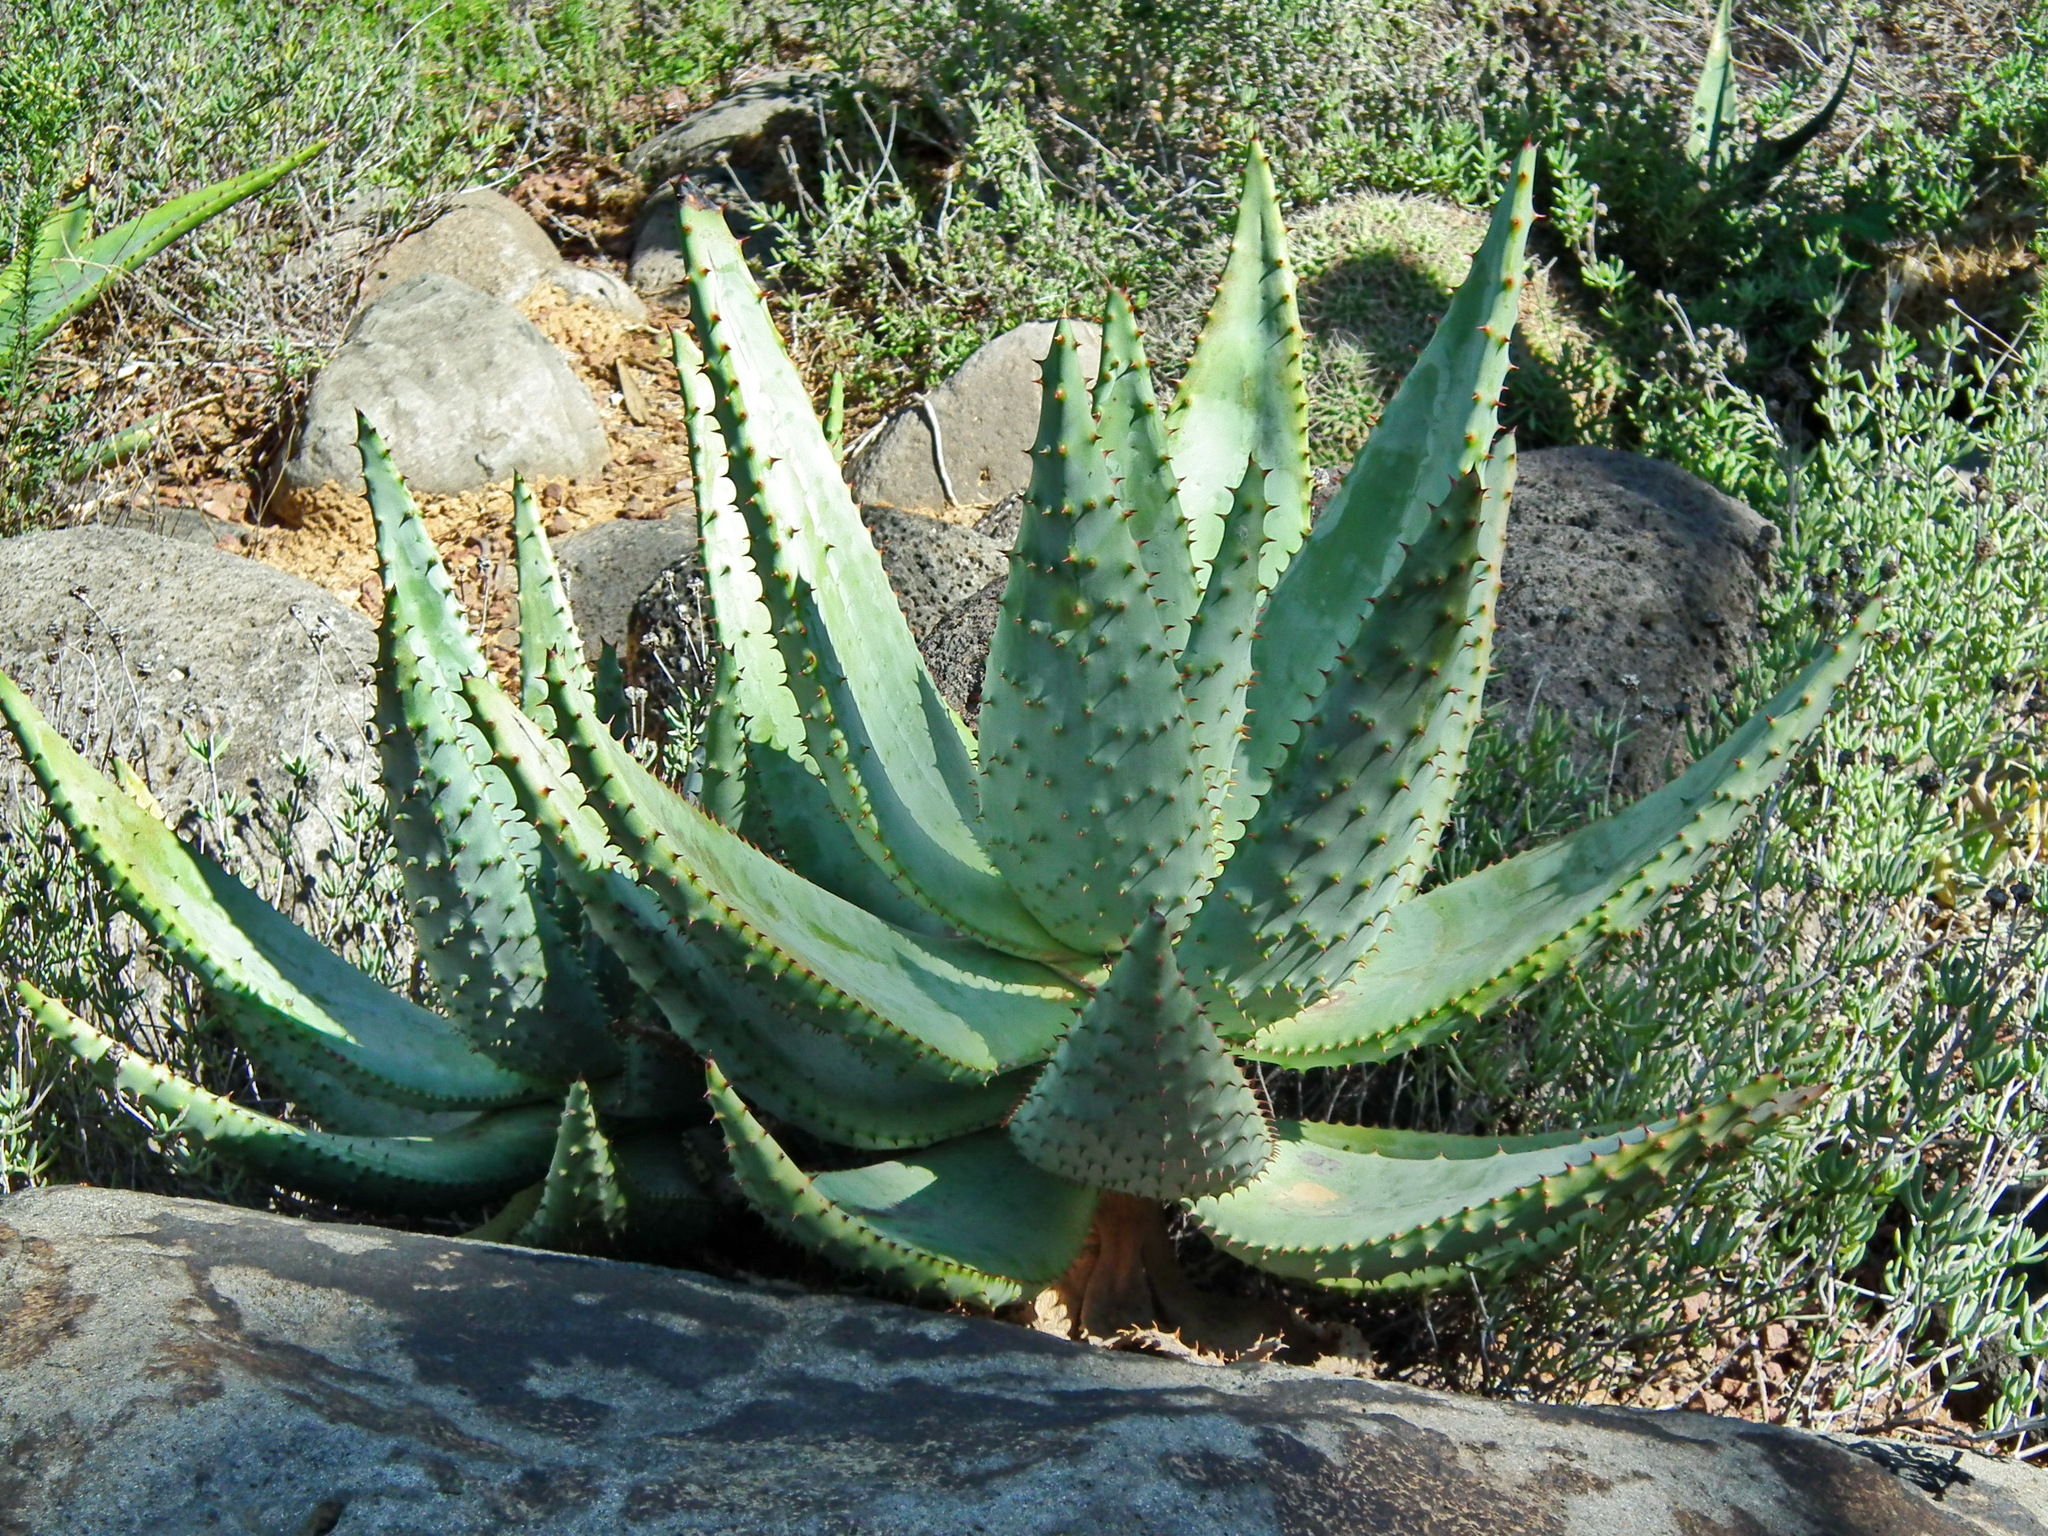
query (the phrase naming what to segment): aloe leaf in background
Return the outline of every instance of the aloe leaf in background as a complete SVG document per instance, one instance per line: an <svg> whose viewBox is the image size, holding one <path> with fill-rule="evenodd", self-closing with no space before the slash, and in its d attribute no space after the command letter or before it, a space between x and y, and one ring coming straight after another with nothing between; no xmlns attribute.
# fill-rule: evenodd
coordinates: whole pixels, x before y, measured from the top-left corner
<svg viewBox="0 0 2048 1536"><path fill-rule="evenodd" d="M194 191L95 236L90 233L89 209L81 202L51 214L37 238L0 272L0 373L31 355L53 334L97 299L107 288L194 229L305 164L326 147L324 141L311 144L262 169Z"/></svg>
<svg viewBox="0 0 2048 1536"><path fill-rule="evenodd" d="M1740 117L1739 97L1731 44L1732 0L1720 0L1692 103L1685 149L1687 156L1709 174L1720 170L1729 160Z"/></svg>
<svg viewBox="0 0 2048 1536"><path fill-rule="evenodd" d="M1853 38L1841 74L1827 101L1805 122L1776 138L1759 134L1749 152L1738 161L1737 137L1741 118L1739 88L1731 36L1732 0L1720 0L1690 109L1685 154L1711 182L1730 172L1719 184L1718 196L1741 199L1759 199L1811 142L1827 130L1839 111L1854 75L1859 46Z"/></svg>

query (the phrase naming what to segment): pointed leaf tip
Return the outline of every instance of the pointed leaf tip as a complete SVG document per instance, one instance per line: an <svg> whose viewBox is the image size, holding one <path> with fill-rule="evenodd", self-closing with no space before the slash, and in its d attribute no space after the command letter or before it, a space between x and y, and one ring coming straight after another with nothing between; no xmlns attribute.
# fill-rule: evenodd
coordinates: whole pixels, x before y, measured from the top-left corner
<svg viewBox="0 0 2048 1536"><path fill-rule="evenodd" d="M1225 1192L1255 1179L1272 1155L1272 1132L1250 1087L1198 1007L1174 963L1169 927L1156 911L1144 919L1101 989L1083 1011L1009 1124L1010 1140L1037 1166L1067 1179L1148 1199L1175 1200Z"/></svg>

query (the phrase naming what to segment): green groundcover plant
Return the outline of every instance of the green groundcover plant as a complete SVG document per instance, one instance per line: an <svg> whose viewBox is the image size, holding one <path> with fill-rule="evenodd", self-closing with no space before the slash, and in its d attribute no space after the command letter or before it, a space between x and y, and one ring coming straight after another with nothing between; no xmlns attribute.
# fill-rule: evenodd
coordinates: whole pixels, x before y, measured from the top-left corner
<svg viewBox="0 0 2048 1536"><path fill-rule="evenodd" d="M1812 1102L1822 1090L1770 1078L1655 1122L1486 1138L1273 1119L1241 1063L1300 1068L1380 1062L1437 1041L1643 922L1726 842L1824 715L1875 616L1868 610L1718 748L1656 794L1552 843L1425 889L1480 716L1515 447L1496 422L1524 268L1535 152L1523 151L1468 278L1336 495L1311 526L1300 329L1273 182L1254 148L1227 269L1176 399L1161 412L1130 304L1110 294L1099 379L1087 380L1070 325L1048 355L1034 469L974 736L932 686L805 391L720 215L682 210L692 321L674 344L687 398L719 678L689 796L669 788L611 733L616 680L590 675L532 500L516 485L522 672L516 704L487 670L411 500L367 421L361 443L385 586L377 692L383 775L412 920L439 1012L350 966L164 826L131 770L104 779L1 677L0 710L79 851L164 950L203 981L240 1044L316 1128L239 1107L131 1052L25 979L16 988L38 1025L116 1087L279 1184L357 1207L444 1212L503 1200L484 1235L556 1247L659 1249L701 1229L709 1200L686 1133L710 1105L737 1188L797 1242L900 1287L989 1306L1033 1293L1096 1254L1082 1314L1096 1328L1170 1291L1162 1215L1180 1206L1220 1249L1273 1274L1346 1292L1425 1287L1527 1264L1653 1201L1672 1176Z"/></svg>

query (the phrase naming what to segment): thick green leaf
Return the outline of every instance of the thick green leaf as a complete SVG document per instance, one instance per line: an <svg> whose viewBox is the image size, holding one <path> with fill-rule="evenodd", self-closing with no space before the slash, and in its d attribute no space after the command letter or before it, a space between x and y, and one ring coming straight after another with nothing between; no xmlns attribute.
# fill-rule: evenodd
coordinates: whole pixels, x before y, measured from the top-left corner
<svg viewBox="0 0 2048 1536"><path fill-rule="evenodd" d="M1695 877L1789 765L1789 755L1820 722L1880 614L1873 602L1842 641L1826 643L1802 674L1715 750L1674 781L1615 815L1563 838L1443 886L1396 908L1372 951L1329 999L1265 1029L1236 1050L1242 1055L1299 1068L1383 1060L1449 1034L1463 1023L1557 972L1610 937L1636 929L1679 886Z"/></svg>
<svg viewBox="0 0 2048 1536"><path fill-rule="evenodd" d="M698 514L699 556L705 574L711 631L719 645L720 693L749 739L778 749L809 768L805 728L797 698L790 690L771 615L765 605L761 574L752 562L746 520L739 514L726 443L717 418L715 392L695 339L685 330L672 333L672 350L685 400Z"/></svg>
<svg viewBox="0 0 2048 1536"><path fill-rule="evenodd" d="M1203 831L1211 846L1210 868L1230 851L1223 840L1223 811L1240 768L1246 695L1258 618L1267 592L1260 578L1267 511L1260 488L1267 476L1253 463L1237 489L1181 658L1182 689L1204 785Z"/></svg>
<svg viewBox="0 0 2048 1536"><path fill-rule="evenodd" d="M202 853L186 847L158 820L81 759L4 673L0 675L0 711L54 810L87 862L156 941L205 983L230 1014L237 1037L269 1073L327 1124L346 1127L351 1103L322 1101L321 1089L338 1079L364 1097L425 1109L481 1109L526 1101L545 1093L544 1085L496 1065L473 1049L457 1026L391 992L323 946Z"/></svg>
<svg viewBox="0 0 2048 1536"><path fill-rule="evenodd" d="M1115 950L1151 908L1186 903L1204 872L1210 851L1200 834L1204 788L1180 683L1178 656L1097 436L1072 326L1062 321L1048 355L1033 473L990 656L980 722L980 795L987 850L1033 916L1071 950L1099 954Z"/></svg>
<svg viewBox="0 0 2048 1536"><path fill-rule="evenodd" d="M32 352L110 286L186 234L247 197L259 193L321 152L327 146L320 140L261 170L214 184L178 198L92 238L86 238L82 209L60 211L55 225L63 242L61 250L42 249L24 287L25 309L19 322L0 327L0 368L7 367L17 347Z"/></svg>
<svg viewBox="0 0 2048 1536"><path fill-rule="evenodd" d="M19 247L14 256L0 272L0 324L5 326L4 341L0 341L0 366L5 366L6 347L17 342L30 322L30 313L25 301L33 274L41 274L46 283L53 265L68 252L82 249L90 237L90 209L88 203L83 199L55 209L46 216L34 239Z"/></svg>
<svg viewBox="0 0 2048 1536"><path fill-rule="evenodd" d="M1769 1077L1690 1114L1610 1134L1519 1138L1457 1137L1280 1123L1276 1155L1264 1175L1238 1191L1197 1201L1191 1208L1198 1224L1222 1249L1270 1273L1356 1289L1440 1283L1446 1269L1499 1264L1517 1241L1535 1241L1557 1229L1621 1219L1657 1197L1674 1175L1816 1101L1825 1090L1788 1087Z"/></svg>
<svg viewBox="0 0 2048 1536"><path fill-rule="evenodd" d="M814 883L895 923L923 931L940 930L929 908L914 897L899 872L893 878L885 851L844 821L810 753L805 722L789 682L762 578L751 557L747 522L736 504L725 441L716 419L714 391L695 342L687 332L675 332L672 350L686 389L694 475L699 489L700 557L706 572L710 627L718 642L717 679L707 724L699 801L714 819L756 844L776 852L791 868Z"/></svg>
<svg viewBox="0 0 2048 1536"><path fill-rule="evenodd" d="M1254 141L1245 167L1240 205L1229 257L1212 307L1166 422L1199 587L1205 585L1232 499L1251 461L1268 471L1261 492L1268 511L1261 582L1270 586L1301 545L1309 525L1307 405L1302 373L1302 331L1275 186L1263 149Z"/></svg>
<svg viewBox="0 0 2048 1536"><path fill-rule="evenodd" d="M521 706L547 729L545 663L551 651L562 658L564 672L570 683L595 700L596 687L561 573L524 477L515 475L513 484L514 528L518 580Z"/></svg>
<svg viewBox="0 0 2048 1536"><path fill-rule="evenodd" d="M1272 1156L1273 1140L1263 1112L1236 1062L1226 1052L1174 964L1170 929L1154 914L1142 922L1104 984L1080 1016L1009 1123L1009 1136L1026 1158L1048 1172L1091 1186L1162 1202L1220 1193L1249 1182Z"/></svg>
<svg viewBox="0 0 2048 1536"><path fill-rule="evenodd" d="M561 871L601 937L690 1047L728 1062L773 1113L850 1147L912 1147L999 1123L1025 1091L1023 1078L1009 1074L979 1086L958 1083L919 1059L878 1052L873 1041L815 1029L791 1014L792 995L780 987L777 963L735 967L718 963L734 940L679 921L611 843L577 781L556 765L546 740L493 686L473 681L471 704L497 743L532 816L561 861Z"/></svg>
<svg viewBox="0 0 2048 1536"><path fill-rule="evenodd" d="M980 1086L963 1085L871 1054L862 1042L792 1021L767 967L754 985L715 965L690 933L606 844L602 822L570 790L536 801L535 815L559 856L565 877L603 939L680 1037L698 1051L727 1061L771 1111L813 1133L849 1146L877 1150L925 1144L1001 1123L1025 1088L1025 1077L1013 1073Z"/></svg>
<svg viewBox="0 0 2048 1536"><path fill-rule="evenodd" d="M1094 396L1098 431L1116 499L1127 513L1129 529L1150 580L1152 596L1166 630L1168 647L1177 653L1186 643L1186 628L1197 602L1188 526L1181 507L1167 437L1141 335L1126 294L1112 288L1105 317L1100 366Z"/></svg>
<svg viewBox="0 0 2048 1536"><path fill-rule="evenodd" d="M545 1165L556 1119L551 1109L538 1105L486 1113L459 1127L431 1137L339 1135L303 1128L254 1112L208 1092L129 1051L24 981L14 987L38 1026L87 1065L100 1081L162 1113L177 1117L178 1129L237 1159L287 1188L352 1205L373 1204L403 1211L434 1212L488 1201L534 1178Z"/></svg>
<svg viewBox="0 0 2048 1536"><path fill-rule="evenodd" d="M706 715L696 775L695 798L709 816L734 831L746 836L749 813L749 745L747 737L747 720L737 703L738 673L731 651L719 651L713 694Z"/></svg>
<svg viewBox="0 0 2048 1536"><path fill-rule="evenodd" d="M899 927L934 936L951 937L949 929L889 878L886 868L869 857L852 831L841 821L824 786L804 762L761 742L746 743L746 782L753 787L747 804L747 820L736 830L758 845L773 851L785 865L819 887Z"/></svg>
<svg viewBox="0 0 2048 1536"><path fill-rule="evenodd" d="M895 1161L815 1175L804 1174L751 1114L714 1063L707 1064L707 1084L735 1175L748 1198L772 1224L801 1245L910 1290L991 1308L1022 1298L1059 1278L1078 1257L1092 1221L1096 1195L1086 1187L1043 1172L1020 1157L1000 1131L953 1140Z"/></svg>
<svg viewBox="0 0 2048 1536"><path fill-rule="evenodd" d="M692 313L736 502L747 519L750 562L770 588L776 576L813 594L816 621L795 626L787 609L774 616L787 679L804 706L806 743L843 819L899 884L952 926L1012 953L1059 960L1068 953L1031 917L989 860L976 832L978 808L971 738L931 681L829 445L721 214L688 206L682 213L683 244L691 275ZM722 578L715 560L706 566L714 587ZM762 589L770 608L784 596Z"/></svg>
<svg viewBox="0 0 2048 1536"><path fill-rule="evenodd" d="M1040 966L955 938L908 932L809 883L722 828L663 784L558 692L554 696L570 767L617 847L677 920L743 934L743 969L769 963L784 972L779 993L817 998L816 1026L893 1043L954 1076L984 1076L1045 1059L1078 1001L1073 987Z"/></svg>
<svg viewBox="0 0 2048 1536"><path fill-rule="evenodd" d="M1535 156L1533 146L1522 151L1482 247L1426 350L1403 381L1353 466L1269 596L1254 646L1244 770L1233 787L1224 833L1232 841L1322 694L1324 677L1356 637L1373 602L1395 575L1431 513L1490 451L1497 433L1497 406L1509 366L1509 344L1524 283Z"/></svg>
<svg viewBox="0 0 2048 1536"><path fill-rule="evenodd" d="M1346 977L1369 947L1386 912L1410 896L1434 858L1480 714L1514 458L1511 439L1504 439L1494 458L1462 477L1459 488L1428 520L1351 645L1339 653L1315 705L1185 936L1180 959L1227 1037L1296 1014Z"/></svg>
<svg viewBox="0 0 2048 1536"><path fill-rule="evenodd" d="M730 1061L774 1112L849 1144L879 1148L911 1144L998 1123L1022 1091L1022 1080L1000 1071L1011 1051L1032 1062L1047 1056L1073 1007L1072 994L1046 971L957 941L952 949L902 932L802 881L673 795L606 739L586 738L577 750L592 767L592 790L635 854L631 861L612 847L607 824L534 727L485 679L467 684L472 708L599 932L692 1046ZM839 982L877 989L858 997ZM558 721L569 713L555 696ZM973 1067L945 1051L974 1057Z"/></svg>
<svg viewBox="0 0 2048 1536"><path fill-rule="evenodd" d="M484 666L415 506L372 427L359 417L359 442L376 529L385 601L380 623L375 716L391 826L420 955L450 1013L477 1050L515 1071L557 1082L616 1070L617 1058L590 975L544 899L548 873L536 833L519 815L512 793L460 698L460 679ZM526 533L539 540L530 502L515 485L515 505L522 523L522 576L531 558ZM552 561L522 589L522 607L542 608Z"/></svg>

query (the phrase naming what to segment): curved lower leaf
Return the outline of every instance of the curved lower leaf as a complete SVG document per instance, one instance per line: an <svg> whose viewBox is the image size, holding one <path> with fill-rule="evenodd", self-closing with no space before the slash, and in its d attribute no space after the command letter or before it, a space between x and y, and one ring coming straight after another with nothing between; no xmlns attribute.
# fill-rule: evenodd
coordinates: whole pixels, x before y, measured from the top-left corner
<svg viewBox="0 0 2048 1536"><path fill-rule="evenodd" d="M91 1069L102 1082L164 1114L177 1117L178 1129L241 1161L282 1186L352 1205L372 1203L403 1211L438 1212L495 1199L533 1179L546 1166L557 1118L551 1107L538 1105L483 1114L461 1127L430 1137L340 1135L299 1127L247 1109L211 1093L128 1050L24 981L14 987L38 1025Z"/></svg>
<svg viewBox="0 0 2048 1536"><path fill-rule="evenodd" d="M1094 1191L1041 1171L1020 1156L1001 1132L991 1131L934 1146L889 1162L817 1175L805 1174L755 1119L715 1065L707 1063L707 1086L736 1177L749 1200L771 1223L801 1245L913 1291L993 1308L1021 1298L1059 1278L1078 1257L1089 1230L1096 1198Z"/></svg>
<svg viewBox="0 0 2048 1536"><path fill-rule="evenodd" d="M182 844L167 828L82 760L10 680L0 673L0 711L54 810L89 863L152 937L204 983L229 1012L239 1040L292 1095L332 1124L341 1124L348 1107L320 1104L320 1089L335 1078L372 1097L427 1109L482 1109L529 1101L546 1093L543 1083L495 1064L477 1052L454 1024L392 992L321 944L205 855Z"/></svg>
<svg viewBox="0 0 2048 1536"><path fill-rule="evenodd" d="M812 1003L817 1027L897 1045L965 1076L997 1073L1045 1059L1072 1017L1077 991L1047 969L962 939L917 933L894 925L807 882L724 829L655 778L559 690L553 696L571 771L640 878L681 922L717 928L744 947L737 962L746 967L773 965L783 973L783 989Z"/></svg>
<svg viewBox="0 0 2048 1536"><path fill-rule="evenodd" d="M1299 1068L1384 1059L1436 1039L1568 965L1610 937L1636 928L1680 885L1694 878L1788 767L1790 753L1818 725L1876 623L1880 607L1872 602L1842 641L1826 643L1804 672L1713 752L1666 786L1612 817L1436 889L1395 908L1372 950L1328 999L1262 1030L1237 1049L1240 1055Z"/></svg>
<svg viewBox="0 0 2048 1536"><path fill-rule="evenodd" d="M919 1144L1000 1123L1026 1086L1019 1075L964 1072L926 1048L912 1048L901 1033L847 1030L845 1009L827 1010L818 1000L837 997L773 951L755 947L759 935L673 860L656 883L611 847L604 822L585 800L582 784L551 761L548 742L488 681L471 680L471 702L522 798L598 931L684 1039L701 1052L728 1060L775 1113L849 1145L879 1149ZM719 834L790 881L798 879L719 828Z"/></svg>
<svg viewBox="0 0 2048 1536"><path fill-rule="evenodd" d="M1264 1174L1240 1190L1199 1200L1190 1207L1198 1224L1222 1249L1270 1273L1321 1282L1352 1282L1378 1286L1437 1282L1440 1271L1498 1262L1517 1243L1532 1244L1556 1229L1624 1217L1645 1197L1658 1195L1674 1175L1816 1101L1826 1091L1766 1078L1691 1114L1605 1135L1565 1133L1525 1138L1460 1137L1281 1122L1275 1157Z"/></svg>

